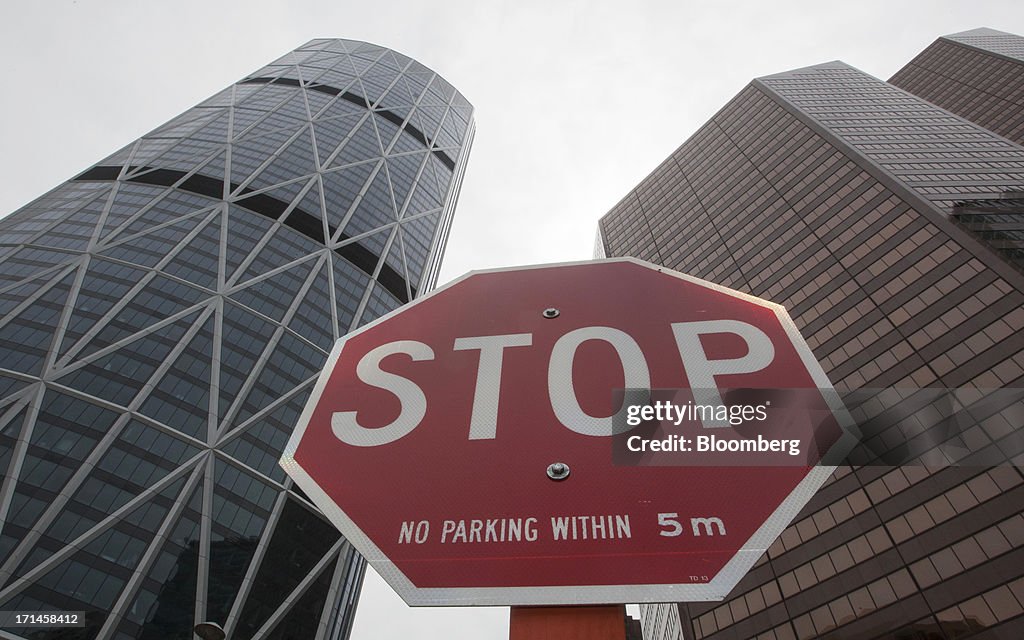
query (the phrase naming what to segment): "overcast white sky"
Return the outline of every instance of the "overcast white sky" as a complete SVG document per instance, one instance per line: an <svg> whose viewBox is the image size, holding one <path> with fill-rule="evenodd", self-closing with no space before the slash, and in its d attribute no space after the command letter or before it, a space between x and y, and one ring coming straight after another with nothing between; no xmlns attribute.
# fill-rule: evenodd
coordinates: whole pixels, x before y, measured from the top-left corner
<svg viewBox="0 0 1024 640"><path fill-rule="evenodd" d="M838 59L885 80L939 35L985 26L1024 35L1024 4L1017 0L860 0L856 2L703 2L465 1L191 1L160 2L75 0L16 2L0 3L0 59L6 60L0 122L0 215L7 214L246 74L315 37L342 37L374 42L416 58L450 80L476 107L477 131L440 281L445 282L471 269L590 258L597 220L754 77ZM409 610L378 577L368 578L353 633L354 640L412 638L481 639L507 636L508 608Z"/></svg>

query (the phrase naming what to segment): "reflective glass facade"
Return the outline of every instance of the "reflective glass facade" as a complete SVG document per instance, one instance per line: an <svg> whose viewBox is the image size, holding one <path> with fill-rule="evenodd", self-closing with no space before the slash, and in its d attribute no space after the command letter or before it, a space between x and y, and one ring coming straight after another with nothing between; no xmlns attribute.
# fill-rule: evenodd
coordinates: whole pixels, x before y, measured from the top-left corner
<svg viewBox="0 0 1024 640"><path fill-rule="evenodd" d="M980 28L939 38L894 75L889 81L893 85L924 98L930 102L986 128L1018 144L1024 144L1024 37L985 28Z"/></svg>
<svg viewBox="0 0 1024 640"><path fill-rule="evenodd" d="M191 639L193 623L207 619L224 625L231 639L347 638L365 564L288 479L276 463L329 350L337 338L433 287L473 134L473 107L449 83L423 65L394 51L362 42L324 39L310 42L226 89L0 221L0 611L84 610L86 627L77 629L2 629L0 636L18 638Z"/></svg>
<svg viewBox="0 0 1024 640"><path fill-rule="evenodd" d="M601 219L599 237L608 256L633 255L785 305L837 389L987 389L1024 386L1024 277L1009 257L954 217L967 203L1000 199L1024 183L1024 148L977 125L841 63L830 63L755 80ZM683 638L785 640L813 638L939 640L1024 637L1024 489L1019 438L1024 415L1020 404L976 414L970 437L999 448L1011 463L996 467L968 466L840 467L725 601L679 606ZM924 425L937 419L924 404L910 413ZM667 629L658 613L646 611L652 629Z"/></svg>

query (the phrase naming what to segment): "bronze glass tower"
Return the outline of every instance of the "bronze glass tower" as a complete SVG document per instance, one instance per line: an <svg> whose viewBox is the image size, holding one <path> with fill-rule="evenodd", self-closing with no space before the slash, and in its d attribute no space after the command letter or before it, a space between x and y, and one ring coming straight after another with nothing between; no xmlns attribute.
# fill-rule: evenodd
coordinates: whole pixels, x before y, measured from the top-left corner
<svg viewBox="0 0 1024 640"><path fill-rule="evenodd" d="M0 626L0 637L47 639L191 639L193 623L209 620L224 625L231 640L347 638L364 569L364 562L286 477L277 462L334 340L433 287L473 135L473 108L446 80L414 60L386 48L350 40L313 40L243 79L0 221L0 611L84 611L85 627L65 629Z"/></svg>
<svg viewBox="0 0 1024 640"><path fill-rule="evenodd" d="M1024 184L1024 148L1007 138L838 61L754 80L599 221L600 246L608 256L633 255L786 305L837 389L992 389L1024 386L1024 278L1017 263L989 237L956 219L965 206L1001 206L1013 200ZM683 637L689 639L900 638L1024 638L1024 478L1020 471L1022 405L1006 410L1005 404L977 418L969 432L976 444L1001 451L1006 463L995 466L841 466L724 602L680 605ZM915 420L937 420L925 403L910 410ZM647 612L653 627L672 629L664 615Z"/></svg>
<svg viewBox="0 0 1024 640"><path fill-rule="evenodd" d="M1024 144L1024 38L987 28L979 28L939 38L892 77L890 83L984 127L1018 144Z"/></svg>

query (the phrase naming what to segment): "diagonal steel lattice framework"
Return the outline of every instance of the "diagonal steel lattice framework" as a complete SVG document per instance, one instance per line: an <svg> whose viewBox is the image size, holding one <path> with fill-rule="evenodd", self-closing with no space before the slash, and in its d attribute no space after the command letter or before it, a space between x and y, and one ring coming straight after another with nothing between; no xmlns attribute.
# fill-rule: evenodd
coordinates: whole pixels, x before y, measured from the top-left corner
<svg viewBox="0 0 1024 640"><path fill-rule="evenodd" d="M348 634L365 565L278 469L276 462L331 345L339 336L399 306L434 285L473 134L472 106L448 82L416 61L382 47L349 40L314 40L209 99L0 221L0 550L0 610L86 611L83 629L31 630L32 638L190 638L193 623L206 619L222 623L231 638L343 638ZM26 629L6 628L0 638L27 638Z"/></svg>

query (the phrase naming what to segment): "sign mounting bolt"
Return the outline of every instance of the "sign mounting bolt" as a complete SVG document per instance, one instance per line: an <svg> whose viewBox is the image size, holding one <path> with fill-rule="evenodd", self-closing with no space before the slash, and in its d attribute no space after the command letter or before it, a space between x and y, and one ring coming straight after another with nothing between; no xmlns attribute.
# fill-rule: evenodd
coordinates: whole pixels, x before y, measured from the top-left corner
<svg viewBox="0 0 1024 640"><path fill-rule="evenodd" d="M547 319L552 319L557 317L560 315L560 311L556 308L546 308L542 313L543 317Z"/></svg>
<svg viewBox="0 0 1024 640"><path fill-rule="evenodd" d="M546 472L548 477L553 480L558 481L566 479L570 474L570 469L568 465L562 462L555 462L548 466Z"/></svg>

